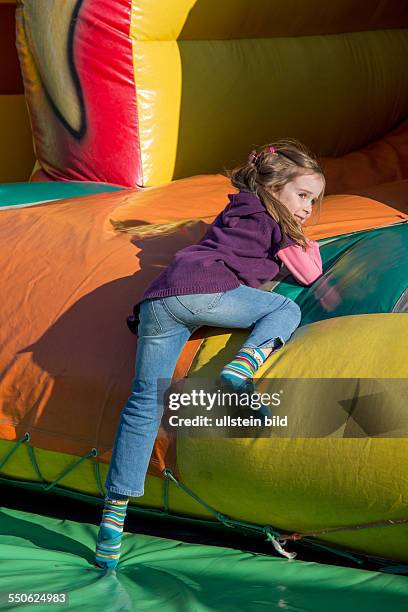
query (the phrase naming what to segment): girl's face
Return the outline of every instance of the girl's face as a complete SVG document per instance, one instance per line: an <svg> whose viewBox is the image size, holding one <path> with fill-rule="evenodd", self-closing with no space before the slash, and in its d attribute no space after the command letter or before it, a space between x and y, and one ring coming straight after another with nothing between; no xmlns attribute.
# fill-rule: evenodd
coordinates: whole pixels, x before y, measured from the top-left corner
<svg viewBox="0 0 408 612"><path fill-rule="evenodd" d="M289 182L279 191L271 190L271 192L280 202L286 206L300 224L303 224L311 214L313 205L317 200L319 195L324 188L324 180L320 174L312 173L300 174Z"/></svg>

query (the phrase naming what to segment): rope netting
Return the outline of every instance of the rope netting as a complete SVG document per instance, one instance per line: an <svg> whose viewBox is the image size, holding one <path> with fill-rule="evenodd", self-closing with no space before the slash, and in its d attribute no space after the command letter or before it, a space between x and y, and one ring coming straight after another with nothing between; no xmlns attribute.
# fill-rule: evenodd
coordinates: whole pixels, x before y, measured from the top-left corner
<svg viewBox="0 0 408 612"><path fill-rule="evenodd" d="M171 513L169 507L169 484L172 483L193 499L210 513L220 524L229 529L235 529L247 533L256 533L264 536L265 540L271 543L278 553L290 560L297 556L297 552L290 552L284 549L286 542L302 540L307 547L320 548L353 561L360 565L366 560L381 564L380 571L392 573L408 574L408 565L395 563L389 560L339 549L316 541L312 538L335 533L408 524L408 518L388 519L366 523L333 527L301 533L283 533L271 525L260 525L235 519L220 512L211 506L175 477L172 468L166 467L161 471L165 479L163 489L163 509L128 507L129 512L140 512L153 515L163 515L195 523L204 523L213 522L176 515ZM98 456L98 451L94 447L85 455L74 461L66 468L51 482L47 482L41 473L37 460L34 447L30 445L30 435L27 431L23 437L16 441L13 447L0 461L0 471L23 443L26 448L33 468L40 482L35 484L30 481L19 480L18 485L23 486L37 487L45 491L49 491L54 488L63 495L68 495L68 490L57 486L65 477L76 469L87 459L93 459ZM93 471L97 487L103 502L106 495L106 490L102 484L99 461L92 461ZM76 492L69 493L75 497L95 500L94 496ZM14 482L6 476L0 480Z"/></svg>

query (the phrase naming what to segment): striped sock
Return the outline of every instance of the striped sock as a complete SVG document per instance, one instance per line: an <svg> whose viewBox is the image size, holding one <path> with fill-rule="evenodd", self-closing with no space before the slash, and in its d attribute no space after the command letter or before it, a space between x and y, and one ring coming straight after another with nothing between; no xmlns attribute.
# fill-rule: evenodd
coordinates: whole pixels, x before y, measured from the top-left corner
<svg viewBox="0 0 408 612"><path fill-rule="evenodd" d="M129 499L127 496L117 496L122 499L112 499L106 496L105 500L105 504L98 534L95 556L95 561L98 566L104 569L114 569L119 562L120 554L121 540L123 533L123 527Z"/></svg>
<svg viewBox="0 0 408 612"><path fill-rule="evenodd" d="M223 368L220 374L220 381L235 390L251 387L252 379L255 372L264 362L266 358L265 355L261 349L249 347L244 347L237 353L236 357Z"/></svg>

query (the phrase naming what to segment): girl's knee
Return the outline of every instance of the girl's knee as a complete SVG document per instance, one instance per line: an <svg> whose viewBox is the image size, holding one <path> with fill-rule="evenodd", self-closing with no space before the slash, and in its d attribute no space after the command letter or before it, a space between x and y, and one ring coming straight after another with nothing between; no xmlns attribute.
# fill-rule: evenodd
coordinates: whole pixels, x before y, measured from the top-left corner
<svg viewBox="0 0 408 612"><path fill-rule="evenodd" d="M286 301L284 304L286 310L288 314L293 321L294 328L298 327L300 323L301 319L301 310L299 306L294 301L289 298L288 297Z"/></svg>

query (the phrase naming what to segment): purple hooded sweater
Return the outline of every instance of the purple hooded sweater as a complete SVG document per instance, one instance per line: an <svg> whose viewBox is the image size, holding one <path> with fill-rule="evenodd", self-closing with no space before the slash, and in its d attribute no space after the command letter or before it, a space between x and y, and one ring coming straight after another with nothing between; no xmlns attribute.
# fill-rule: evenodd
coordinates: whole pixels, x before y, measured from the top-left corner
<svg viewBox="0 0 408 612"><path fill-rule="evenodd" d="M133 306L133 315L127 316L127 325L132 333L137 334L140 303L146 299L188 294L222 292L236 288L241 284L256 288L265 282L272 279L278 274L281 264L275 257L277 252L284 246L297 244L287 236L283 245L283 236L279 225L269 214L258 196L252 192L243 191L228 195L230 202L208 228L202 239L197 243L177 251L171 262L147 288L139 301Z"/></svg>

